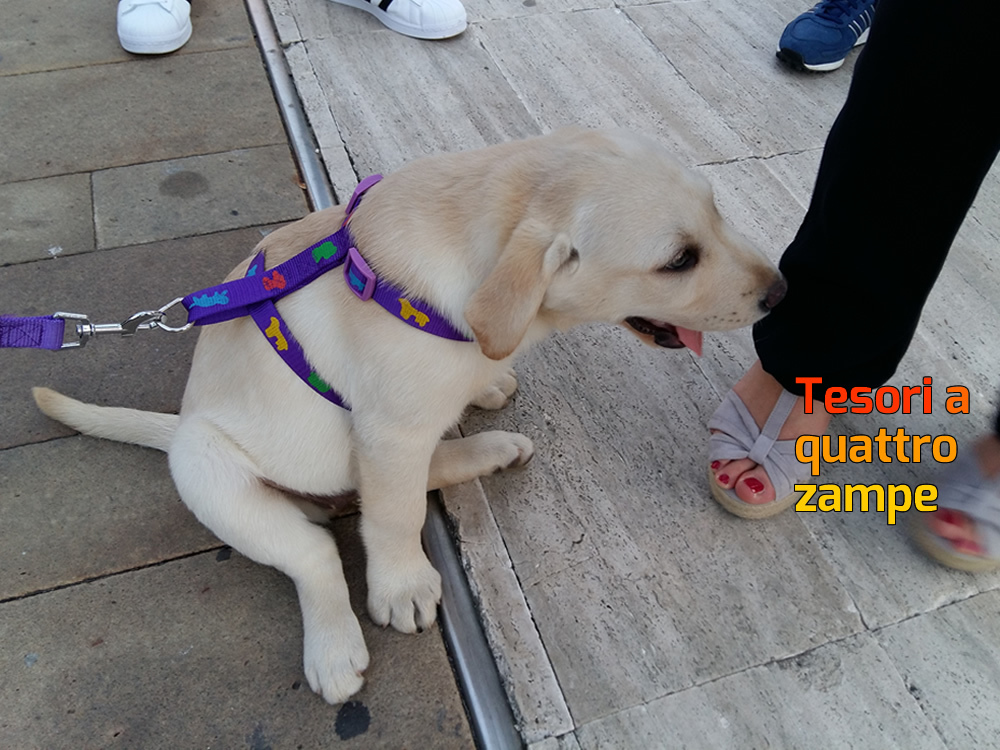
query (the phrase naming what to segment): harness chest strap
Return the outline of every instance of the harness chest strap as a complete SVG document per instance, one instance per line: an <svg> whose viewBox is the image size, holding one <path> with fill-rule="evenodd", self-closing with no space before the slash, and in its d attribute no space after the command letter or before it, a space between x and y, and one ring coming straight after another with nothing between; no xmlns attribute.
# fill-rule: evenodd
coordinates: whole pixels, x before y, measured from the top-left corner
<svg viewBox="0 0 1000 750"><path fill-rule="evenodd" d="M382 178L376 174L360 184L348 205L344 222L338 232L321 240L287 261L266 271L264 252L260 253L252 260L244 277L232 283L219 285L186 297L183 304L189 309L189 320L197 325L223 321L244 315L250 316L278 354L305 384L328 401L349 410L342 397L318 375L308 362L303 350L278 312L274 302L330 270L343 265L344 279L351 291L363 301L372 300L409 325L437 336L458 341L473 341L454 326L438 311L425 301L409 297L403 289L377 276L368 265L353 243L347 224L363 194Z"/></svg>
<svg viewBox="0 0 1000 750"><path fill-rule="evenodd" d="M249 314L271 345L274 350L296 375L315 392L337 406L350 410L340 395L327 384L309 364L302 348L277 310L274 302L268 299L253 305L250 309ZM252 262L248 273L264 267L264 253L259 253Z"/></svg>
<svg viewBox="0 0 1000 750"><path fill-rule="evenodd" d="M337 232L320 240L273 269L267 275L261 256L253 260L244 279L227 282L190 294L183 298L182 303L188 314L188 324L202 325L226 321L250 314L250 308L265 300L276 300L302 287L321 275L343 264L352 239L347 228L348 221L365 193L382 179L382 175L377 174L361 180L345 210L345 218Z"/></svg>

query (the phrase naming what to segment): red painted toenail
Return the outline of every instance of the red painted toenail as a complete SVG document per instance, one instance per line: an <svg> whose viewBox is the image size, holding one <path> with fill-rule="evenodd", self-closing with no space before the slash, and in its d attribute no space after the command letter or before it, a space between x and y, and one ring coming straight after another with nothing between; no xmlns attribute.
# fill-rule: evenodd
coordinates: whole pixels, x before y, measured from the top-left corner
<svg viewBox="0 0 1000 750"><path fill-rule="evenodd" d="M711 463L711 469L715 470L718 469L721 464L721 462L717 460Z"/></svg>
<svg viewBox="0 0 1000 750"><path fill-rule="evenodd" d="M729 480L729 479L728 475L724 474L717 476L717 480L722 484L728 484Z"/></svg>
<svg viewBox="0 0 1000 750"><path fill-rule="evenodd" d="M757 478L752 477L745 480L745 486L753 492L755 493L759 493L763 491L764 487L763 483Z"/></svg>
<svg viewBox="0 0 1000 750"><path fill-rule="evenodd" d="M937 513L937 517L942 522L949 525L958 526L962 524L962 518L960 514L950 509L939 509Z"/></svg>

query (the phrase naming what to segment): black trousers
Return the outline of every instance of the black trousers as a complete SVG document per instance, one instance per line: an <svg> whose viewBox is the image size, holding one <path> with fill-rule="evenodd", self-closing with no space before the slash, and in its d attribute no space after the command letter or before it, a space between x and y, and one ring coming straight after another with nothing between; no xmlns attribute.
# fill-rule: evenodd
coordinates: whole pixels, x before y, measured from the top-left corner
<svg viewBox="0 0 1000 750"><path fill-rule="evenodd" d="M813 390L820 399L826 386L879 386L891 377L910 343L923 306L970 205L1000 149L1000 117L996 112L998 86L995 69L996 31L1000 24L1000 3L985 1L881 0L868 41L858 60L847 100L828 136L809 210L798 233L779 263L790 284L786 299L754 329L755 344L763 367L791 392L804 394L795 377L822 377L824 389ZM995 427L1000 435L1000 413Z"/></svg>

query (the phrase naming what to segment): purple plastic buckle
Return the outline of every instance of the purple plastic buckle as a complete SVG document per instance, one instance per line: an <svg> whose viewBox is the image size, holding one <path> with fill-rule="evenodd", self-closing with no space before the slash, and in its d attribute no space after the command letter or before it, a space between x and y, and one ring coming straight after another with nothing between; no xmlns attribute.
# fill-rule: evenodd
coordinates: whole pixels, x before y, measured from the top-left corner
<svg viewBox="0 0 1000 750"><path fill-rule="evenodd" d="M384 177L380 174L374 174L364 179L359 183L346 208L346 215L350 216L356 208L364 193Z"/></svg>
<svg viewBox="0 0 1000 750"><path fill-rule="evenodd" d="M344 270L344 277L350 289L363 301L370 299L374 293L377 277L359 253L355 247L350 247Z"/></svg>

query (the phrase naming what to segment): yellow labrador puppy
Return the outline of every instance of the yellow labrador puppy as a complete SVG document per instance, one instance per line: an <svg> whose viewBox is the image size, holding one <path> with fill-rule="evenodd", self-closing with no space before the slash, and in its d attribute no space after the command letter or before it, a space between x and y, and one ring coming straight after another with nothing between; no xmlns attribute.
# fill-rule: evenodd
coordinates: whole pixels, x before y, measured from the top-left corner
<svg viewBox="0 0 1000 750"><path fill-rule="evenodd" d="M333 538L291 494L324 498L354 492L360 496L362 533L367 553L368 608L373 621L408 633L433 624L441 591L440 578L420 547L426 491L525 463L532 456L533 444L523 435L496 431L442 442L468 405L501 408L517 387L510 360L519 350L557 330L588 322L627 323L649 344L699 347L699 332L751 325L781 299L785 284L775 267L722 221L706 180L683 167L658 144L633 134L569 129L533 139L415 161L372 187L348 224L359 251L377 274L430 304L470 341L449 340L417 330L351 291L342 273L329 273L278 302L277 307L316 373L351 405L351 412L325 401L301 381L272 350L272 343L248 317L205 327L198 343L179 416L85 405L46 389L35 390L42 411L85 433L167 450L173 479L184 502L220 539L256 561L277 567L297 586L304 622L304 667L310 686L332 704L345 700L361 687L369 656L355 617ZM277 230L259 243L269 269L339 229L345 209L335 206ZM247 275L248 259L228 279Z"/></svg>

